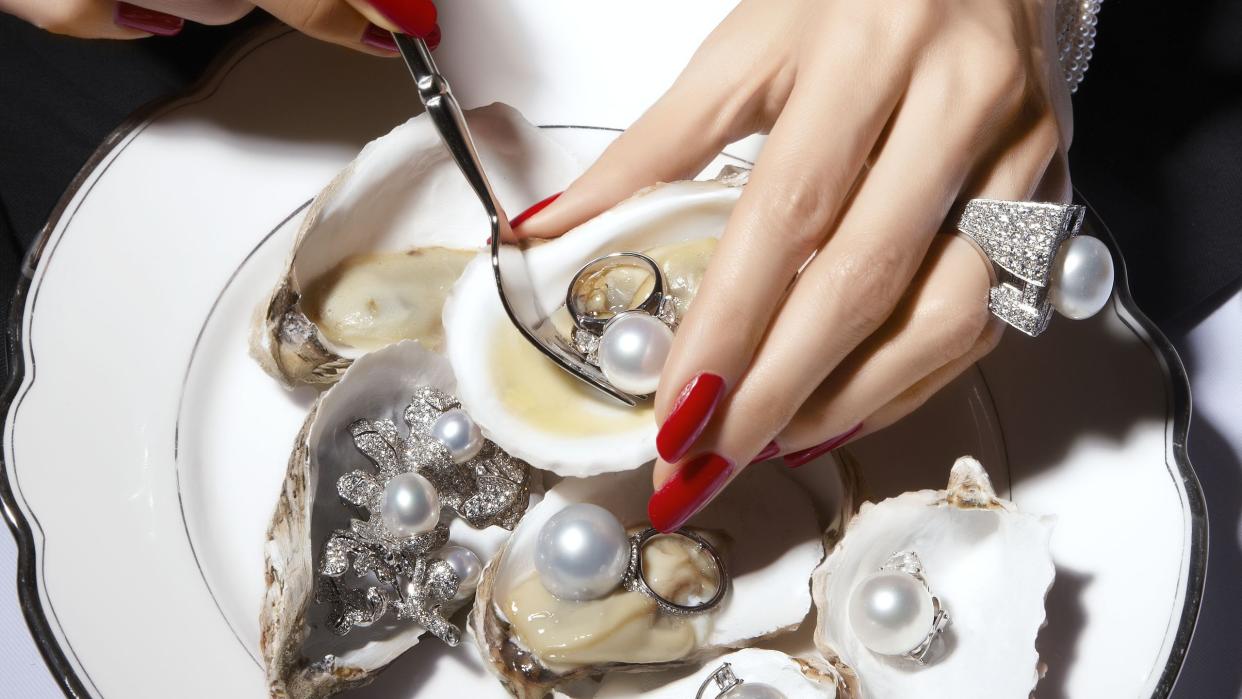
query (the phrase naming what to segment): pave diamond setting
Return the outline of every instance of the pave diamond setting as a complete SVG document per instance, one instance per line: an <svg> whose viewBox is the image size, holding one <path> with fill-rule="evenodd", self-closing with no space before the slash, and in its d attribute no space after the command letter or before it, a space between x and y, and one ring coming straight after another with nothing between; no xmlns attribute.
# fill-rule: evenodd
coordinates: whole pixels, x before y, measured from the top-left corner
<svg viewBox="0 0 1242 699"><path fill-rule="evenodd" d="M959 230L974 241L997 268L1000 281L989 293L989 308L996 316L1029 336L1037 336L1045 330L1051 318L1052 308L1048 298L1048 288L1057 254L1062 244L1080 232L1086 209L1078 205L974 199L968 202L958 222Z"/></svg>

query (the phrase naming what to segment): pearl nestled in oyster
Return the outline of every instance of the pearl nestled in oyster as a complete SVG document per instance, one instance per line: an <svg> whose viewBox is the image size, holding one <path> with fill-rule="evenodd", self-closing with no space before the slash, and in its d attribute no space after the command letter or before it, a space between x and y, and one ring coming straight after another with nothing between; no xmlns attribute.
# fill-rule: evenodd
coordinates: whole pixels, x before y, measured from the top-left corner
<svg viewBox="0 0 1242 699"><path fill-rule="evenodd" d="M501 305L490 258L484 254L467 265L445 305L446 352L457 376L462 406L480 423L486 436L519 458L558 475L580 477L635 468L654 459L656 426L650 401L633 409L617 402L563 372L518 334ZM665 274L666 292L679 317L691 303L710 256L742 189L734 181L679 181L651 187L554 240L530 246L523 256L537 308L569 343L574 326L564 306L571 281L583 265L603 255L619 252L641 252L655 260ZM624 388L641 395L654 391L673 336L666 324L641 311L620 314L600 341L598 365ZM641 282L600 278L600 284L613 284L586 301L611 315L628 306Z"/></svg>
<svg viewBox="0 0 1242 699"><path fill-rule="evenodd" d="M872 699L938 698L1025 699L1030 696L1041 673L1035 638L1045 619L1045 597L1056 573L1049 549L1051 520L1017 511L1013 504L997 497L982 465L973 458L963 457L953 465L947 490L908 492L881 502L864 504L824 563L816 570L812 583L816 607L815 644L828 660L851 667L860 680L862 696ZM926 588L914 577L887 565L895 557L910 564L909 551L916 556ZM934 634L933 594L948 612L951 622L938 634ZM903 655L930 637L925 666Z"/></svg>

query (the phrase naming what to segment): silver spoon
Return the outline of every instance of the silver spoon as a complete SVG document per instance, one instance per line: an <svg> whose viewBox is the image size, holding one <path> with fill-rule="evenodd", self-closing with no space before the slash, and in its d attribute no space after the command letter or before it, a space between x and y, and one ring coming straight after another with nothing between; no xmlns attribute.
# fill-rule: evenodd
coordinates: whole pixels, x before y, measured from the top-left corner
<svg viewBox="0 0 1242 699"><path fill-rule="evenodd" d="M627 405L634 406L644 398L619 390L610 383L599 369L589 364L567 347L547 316L539 310L521 250L515 246L501 247L502 231L508 233L508 222L484 171L460 107L451 92L449 84L437 68L428 47L422 39L393 32L394 40L414 80L419 97L442 140L488 215L491 228L491 260L500 300L508 317L523 337L564 370L585 383ZM506 258L503 275L501 258Z"/></svg>

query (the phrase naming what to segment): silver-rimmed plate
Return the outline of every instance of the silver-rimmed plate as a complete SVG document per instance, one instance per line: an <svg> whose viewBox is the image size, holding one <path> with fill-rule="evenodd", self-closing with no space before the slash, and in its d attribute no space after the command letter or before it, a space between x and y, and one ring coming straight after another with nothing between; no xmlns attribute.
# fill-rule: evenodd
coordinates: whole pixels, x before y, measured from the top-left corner
<svg viewBox="0 0 1242 699"><path fill-rule="evenodd" d="M14 314L15 375L8 390L0 494L19 541L19 585L36 640L68 693L84 696L265 697L257 656L257 610L262 587L262 536L308 396L279 389L246 357L245 335L251 312L278 273L300 208L365 142L408 116L415 101L399 64L354 55L286 32L268 32L247 44L194 93L115 133L74 184L31 257ZM1206 553L1204 506L1183 447L1190 408L1184 374L1168 343L1138 314L1123 287L1110 307L1092 322L1058 323L1036 342L1009 333L999 350L900 426L858 445L872 495L942 485L948 464L961 452L975 453L1022 508L1059 517L1053 545L1059 571L1039 645L1050 671L1040 686L1041 697L1166 696L1175 680L1197 613ZM553 130L587 159L656 96L729 3L683 8L604 10L574 4L490 6L465 1L445 6L446 41L440 58L467 107L486 97L514 103L536 124L592 126ZM446 690L500 693L472 656L427 646L381 678L374 696L438 696ZM637 59L630 49L635 35L651 46Z"/></svg>

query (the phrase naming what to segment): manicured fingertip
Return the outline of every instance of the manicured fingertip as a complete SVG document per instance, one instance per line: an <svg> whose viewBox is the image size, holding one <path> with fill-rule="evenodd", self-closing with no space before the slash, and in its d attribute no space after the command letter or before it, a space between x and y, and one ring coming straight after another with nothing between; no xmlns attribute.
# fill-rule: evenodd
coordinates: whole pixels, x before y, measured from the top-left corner
<svg viewBox="0 0 1242 699"><path fill-rule="evenodd" d="M114 11L114 23L120 26L141 31L160 36L174 36L181 32L184 26L185 20L174 15L145 8L126 2L117 2Z"/></svg>
<svg viewBox="0 0 1242 699"><path fill-rule="evenodd" d="M430 0L369 0L371 5L405 34L424 38L426 40L437 27L437 10L435 4Z"/></svg>
<svg viewBox="0 0 1242 699"><path fill-rule="evenodd" d="M734 469L733 461L713 453L707 453L682 464L668 481L651 496L648 505L649 519L653 527L662 532L667 533L678 530L695 514L710 502L726 484Z"/></svg>
<svg viewBox="0 0 1242 699"><path fill-rule="evenodd" d="M510 222L510 227L515 230L516 235L516 229L528 221L537 214L542 211L558 199L564 192L557 192L534 204L514 217Z"/></svg>
<svg viewBox="0 0 1242 699"><path fill-rule="evenodd" d="M360 40L363 44L386 52L397 53L398 49L392 34L388 31L374 24L369 23Z"/></svg>
<svg viewBox="0 0 1242 699"><path fill-rule="evenodd" d="M750 463L753 464L768 460L776 456L781 451L779 446L774 439L768 443L752 460Z"/></svg>
<svg viewBox="0 0 1242 699"><path fill-rule="evenodd" d="M860 422L849 430L826 441L810 448L789 453L782 457L786 466L790 468L797 468L847 443L860 432L864 424Z"/></svg>
<svg viewBox="0 0 1242 699"><path fill-rule="evenodd" d="M708 424L726 391L725 381L722 376L709 372L700 372L686 383L657 434L656 443L658 454L667 462L674 463L683 459Z"/></svg>

